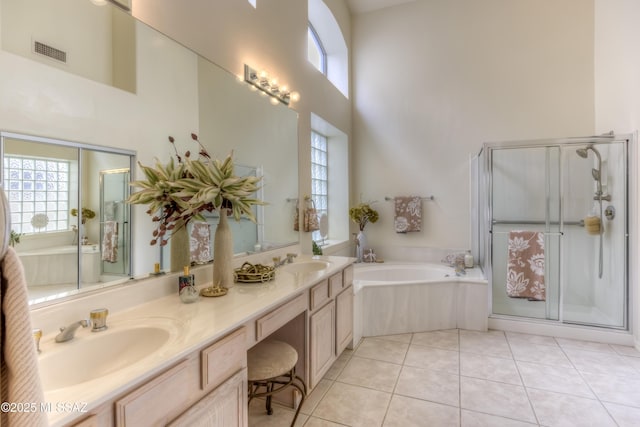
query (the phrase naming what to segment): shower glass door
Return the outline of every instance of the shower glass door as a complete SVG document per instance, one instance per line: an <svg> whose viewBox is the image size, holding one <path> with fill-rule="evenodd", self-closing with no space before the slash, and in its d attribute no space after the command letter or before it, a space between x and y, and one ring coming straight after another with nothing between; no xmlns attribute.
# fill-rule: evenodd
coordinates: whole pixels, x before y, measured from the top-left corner
<svg viewBox="0 0 640 427"><path fill-rule="evenodd" d="M492 314L504 315L623 329L627 327L627 162L628 139L593 138L492 145L485 145L488 196L486 218L488 222L490 259L488 275L492 288Z"/></svg>
<svg viewBox="0 0 640 427"><path fill-rule="evenodd" d="M561 229L560 216L560 149L556 147L518 147L491 150L491 188L492 290L492 305L494 314L521 316L532 318L560 320L560 290L559 259ZM526 290L536 288L535 296ZM524 249L520 254L513 248Z"/></svg>

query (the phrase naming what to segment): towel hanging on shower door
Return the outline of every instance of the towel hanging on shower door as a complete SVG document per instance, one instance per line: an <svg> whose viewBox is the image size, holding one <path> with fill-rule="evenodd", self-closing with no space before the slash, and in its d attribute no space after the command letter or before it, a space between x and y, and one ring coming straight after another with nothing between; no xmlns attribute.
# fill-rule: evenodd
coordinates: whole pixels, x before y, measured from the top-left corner
<svg viewBox="0 0 640 427"><path fill-rule="evenodd" d="M510 231L508 239L508 258L506 292L509 297L518 298L526 298L532 301L542 301L546 300L545 269L544 233L531 231Z"/></svg>

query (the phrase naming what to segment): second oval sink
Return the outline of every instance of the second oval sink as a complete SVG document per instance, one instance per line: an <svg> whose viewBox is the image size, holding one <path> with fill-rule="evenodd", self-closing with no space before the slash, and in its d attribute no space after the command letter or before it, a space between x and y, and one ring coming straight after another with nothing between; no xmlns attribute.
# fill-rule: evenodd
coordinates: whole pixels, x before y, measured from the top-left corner
<svg viewBox="0 0 640 427"><path fill-rule="evenodd" d="M280 268L284 271L294 274L301 274L310 273L323 270L329 267L330 263L325 261L317 260L312 260L308 261L302 261L284 265Z"/></svg>
<svg viewBox="0 0 640 427"><path fill-rule="evenodd" d="M128 325L119 330L115 327L111 330L88 335L78 336L71 342L56 344L55 347L44 353L39 357L39 366L43 389L47 391L68 387L96 379L110 374L127 367L139 361L152 354L168 343L172 335L171 329L156 325Z"/></svg>

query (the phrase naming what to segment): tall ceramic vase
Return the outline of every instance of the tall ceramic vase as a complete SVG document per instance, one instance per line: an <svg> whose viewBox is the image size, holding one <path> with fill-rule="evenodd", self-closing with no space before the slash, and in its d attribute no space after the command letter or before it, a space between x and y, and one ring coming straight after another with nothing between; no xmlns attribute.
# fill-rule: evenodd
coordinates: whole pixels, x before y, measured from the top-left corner
<svg viewBox="0 0 640 427"><path fill-rule="evenodd" d="M217 226L214 241L213 281L213 286L221 286L225 288L229 288L234 285L233 267L232 263L233 253L233 242L231 230L228 223L227 213L227 209L221 209L220 212L219 222Z"/></svg>
<svg viewBox="0 0 640 427"><path fill-rule="evenodd" d="M357 235L356 240L357 238L356 247L356 254L357 262L364 262L364 251L368 246L368 244L366 236L363 231L362 229Z"/></svg>
<svg viewBox="0 0 640 427"><path fill-rule="evenodd" d="M181 223L176 225L172 232L171 237L169 241L170 245L170 258L171 272L183 271L183 268L190 265L190 260L191 256L190 251L189 238L186 224Z"/></svg>

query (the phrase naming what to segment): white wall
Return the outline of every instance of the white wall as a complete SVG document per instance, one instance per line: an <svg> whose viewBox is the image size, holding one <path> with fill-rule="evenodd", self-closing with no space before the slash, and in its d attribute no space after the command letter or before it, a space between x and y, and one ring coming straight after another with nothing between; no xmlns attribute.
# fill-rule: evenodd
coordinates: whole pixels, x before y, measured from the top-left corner
<svg viewBox="0 0 640 427"><path fill-rule="evenodd" d="M598 134L613 130L619 133L636 132L640 126L640 53L637 47L637 42L640 38L640 27L638 23L640 16L640 3L635 0L620 0L613 2L606 0L594 0L595 10L594 58L595 70L595 129ZM640 294L638 290L638 267L639 263L638 242L640 238L637 214L638 210L637 185L630 190L630 204L636 213L631 225L631 245L630 264L632 268L630 274L632 326L636 347L640 348ZM634 185L637 181L637 175L630 179ZM633 161L637 166L638 158L634 157ZM633 150L637 157L638 150Z"/></svg>
<svg viewBox="0 0 640 427"><path fill-rule="evenodd" d="M353 112L354 158L353 162L355 187L351 200L376 201L381 220L366 227L370 246L470 247L469 158L487 141L589 135L594 131L593 5L590 1L512 0L422 0L354 16L352 50L354 99ZM393 203L384 201L384 196L408 195L435 196L435 202L424 201L423 232L399 235L393 232Z"/></svg>

